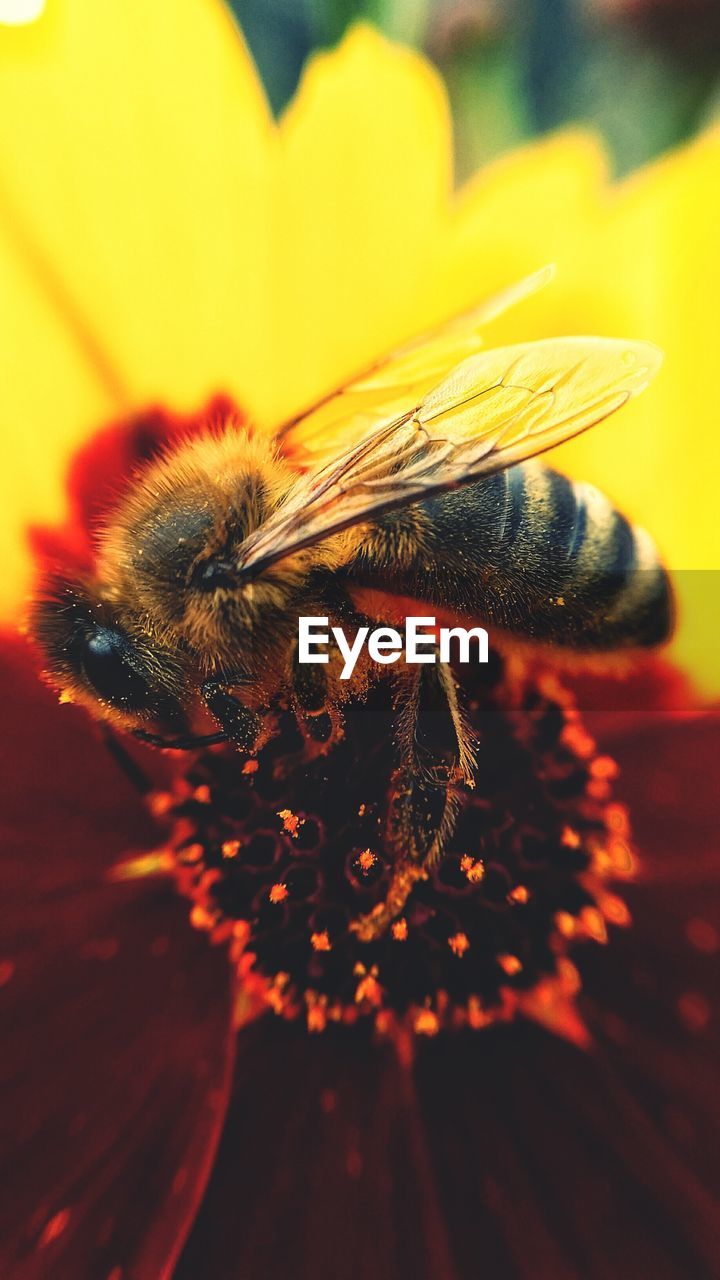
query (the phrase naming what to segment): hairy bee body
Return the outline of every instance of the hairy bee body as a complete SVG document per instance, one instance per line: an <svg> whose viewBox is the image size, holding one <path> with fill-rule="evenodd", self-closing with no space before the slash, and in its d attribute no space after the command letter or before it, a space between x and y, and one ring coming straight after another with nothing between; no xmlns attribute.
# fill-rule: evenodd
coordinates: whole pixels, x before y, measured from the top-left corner
<svg viewBox="0 0 720 1280"><path fill-rule="evenodd" d="M82 581L55 575L34 607L33 631L46 656L50 681L102 718L156 745L186 749L222 740L252 754L272 735L276 707L292 706L309 750L326 751L342 730L343 706L383 675L395 681L398 766L385 826L397 865L384 908L354 923L360 936L369 939L388 926L430 860L440 857L456 813L458 788L473 782L474 750L455 680L447 665L357 663L350 680L342 680L340 662L309 668L297 660L298 617L321 616L349 631L364 624L361 597L365 587L415 599L473 618L500 633L585 656L657 645L671 632L669 583L648 535L628 523L596 489L569 480L535 461L536 455L608 416L644 387L659 361L654 348L604 339L560 339L477 353L477 312L392 356L270 438L229 423L161 457L137 478L99 536L95 575Z"/></svg>

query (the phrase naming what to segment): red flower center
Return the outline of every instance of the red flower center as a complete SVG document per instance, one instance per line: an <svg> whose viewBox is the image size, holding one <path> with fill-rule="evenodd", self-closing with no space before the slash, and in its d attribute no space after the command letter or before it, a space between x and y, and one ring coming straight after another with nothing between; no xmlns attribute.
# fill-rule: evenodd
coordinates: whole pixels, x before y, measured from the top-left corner
<svg viewBox="0 0 720 1280"><path fill-rule="evenodd" d="M321 1029L328 1019L346 1022L369 1016L382 1028L392 1019L408 1020L417 1032L433 1033L442 1026L481 1025L511 1017L532 998L575 994L579 978L566 953L576 940L606 938L606 921L624 925L628 918L624 902L606 889L607 878L632 872L626 811L610 799L615 762L597 752L569 696L552 674L511 676L497 653L474 690L469 712L480 743L474 786L463 791L457 828L440 863L415 881L403 909L381 935L365 941L354 925L385 901L393 869L384 827L394 768L391 705L384 689L349 710L345 737L326 754L308 758L289 712L278 712L278 732L249 767L227 748L208 749L154 805L171 820L170 844L181 890L192 900L191 922L228 944L243 976L246 994L285 1017L306 1016L311 1029Z"/></svg>

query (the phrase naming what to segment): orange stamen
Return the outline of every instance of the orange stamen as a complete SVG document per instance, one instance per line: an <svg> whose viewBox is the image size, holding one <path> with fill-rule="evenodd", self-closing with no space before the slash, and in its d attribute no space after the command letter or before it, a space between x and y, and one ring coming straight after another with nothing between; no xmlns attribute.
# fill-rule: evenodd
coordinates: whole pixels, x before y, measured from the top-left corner
<svg viewBox="0 0 720 1280"><path fill-rule="evenodd" d="M515 904L526 904L529 900L529 891L525 885L518 885L509 892L508 897L508 901Z"/></svg>
<svg viewBox="0 0 720 1280"><path fill-rule="evenodd" d="M439 1021L437 1016L431 1009L422 1009L417 1012L414 1021L414 1029L417 1035L436 1036L439 1030Z"/></svg>
<svg viewBox="0 0 720 1280"><path fill-rule="evenodd" d="M461 931L448 938L448 944L453 952L458 958L462 958L469 949L471 944L466 934Z"/></svg>
<svg viewBox="0 0 720 1280"><path fill-rule="evenodd" d="M284 832L293 838L297 837L299 828L303 823L304 819L293 813L293 811L287 808L278 811L278 816L282 819Z"/></svg>
<svg viewBox="0 0 720 1280"><path fill-rule="evenodd" d="M484 863L480 860L475 860L468 855L464 855L461 860L460 866L470 883L477 884L483 880L485 873Z"/></svg>
<svg viewBox="0 0 720 1280"><path fill-rule="evenodd" d="M363 872L368 872L375 864L377 860L377 856L368 848L361 853L358 858L358 864Z"/></svg>

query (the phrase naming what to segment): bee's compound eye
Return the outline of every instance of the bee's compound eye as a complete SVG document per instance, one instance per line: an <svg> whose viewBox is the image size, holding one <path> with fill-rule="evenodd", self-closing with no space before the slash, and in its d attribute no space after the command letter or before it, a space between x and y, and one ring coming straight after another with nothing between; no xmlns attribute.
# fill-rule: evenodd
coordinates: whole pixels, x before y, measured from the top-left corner
<svg viewBox="0 0 720 1280"><path fill-rule="evenodd" d="M130 642L120 632L107 628L98 628L85 639L82 661L84 674L99 696L114 705L129 709L141 709L147 705L151 697L150 688L133 663Z"/></svg>

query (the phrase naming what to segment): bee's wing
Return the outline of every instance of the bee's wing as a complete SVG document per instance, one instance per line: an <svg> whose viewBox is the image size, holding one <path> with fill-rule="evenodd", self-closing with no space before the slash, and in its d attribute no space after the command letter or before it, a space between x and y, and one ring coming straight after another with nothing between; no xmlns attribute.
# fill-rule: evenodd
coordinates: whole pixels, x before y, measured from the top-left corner
<svg viewBox="0 0 720 1280"><path fill-rule="evenodd" d="M302 469L315 469L334 459L373 431L379 424L402 414L408 405L418 405L424 396L445 374L483 346L482 328L509 308L546 285L554 276L554 267L546 266L462 315L402 346L280 428L278 438L289 457Z"/></svg>
<svg viewBox="0 0 720 1280"><path fill-rule="evenodd" d="M543 452L607 417L643 388L660 365L661 353L651 345L598 338L563 338L495 349L467 358L420 401L380 427L334 463L298 480L284 504L243 545L238 570L255 576L271 564L352 525L376 519L385 512L475 480Z"/></svg>

